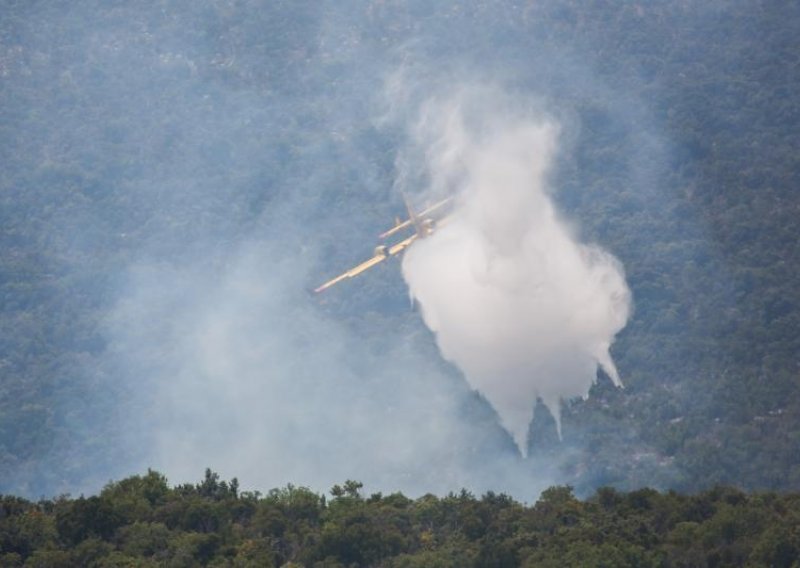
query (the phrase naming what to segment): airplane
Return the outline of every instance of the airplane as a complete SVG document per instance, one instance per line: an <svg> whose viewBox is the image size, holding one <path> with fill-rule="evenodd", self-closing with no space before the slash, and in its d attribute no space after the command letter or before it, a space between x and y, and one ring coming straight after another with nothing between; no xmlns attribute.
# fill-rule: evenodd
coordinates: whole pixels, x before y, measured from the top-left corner
<svg viewBox="0 0 800 568"><path fill-rule="evenodd" d="M452 196L444 199L418 213L415 213L407 196L403 193L403 197L409 218L402 222L398 217L393 227L379 235L380 240L386 239L409 227L414 227L415 233L392 245L378 245L375 249L372 257L338 276L326 282L313 291L319 293L346 279L352 278L375 266L388 258L403 252L416 240L430 235L447 220L447 217L436 218L431 215L452 203Z"/></svg>

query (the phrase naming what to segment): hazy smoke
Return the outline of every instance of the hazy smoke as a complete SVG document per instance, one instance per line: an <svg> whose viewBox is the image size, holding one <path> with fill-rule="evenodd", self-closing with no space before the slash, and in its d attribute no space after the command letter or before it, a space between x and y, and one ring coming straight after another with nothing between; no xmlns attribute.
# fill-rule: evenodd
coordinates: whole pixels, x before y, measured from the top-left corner
<svg viewBox="0 0 800 568"><path fill-rule="evenodd" d="M130 289L109 322L116 356L142 379L141 388L152 396L137 413L147 415L149 435L143 464L166 472L172 481L189 481L207 465L226 476L239 476L245 485L260 488L292 483L306 485L322 491L346 478L363 480L370 489L399 490L412 495L432 491L443 493L463 487L481 491L495 487L528 499L552 481L539 475L534 479L510 451L499 428L493 433L490 414L471 411L464 404L464 389L454 377L450 378L410 338L390 342L359 336L338 321L321 316L302 287L308 281L307 262L289 257L284 250L263 241L243 246L224 266L141 266L131 272ZM147 436L136 430L134 437Z"/></svg>
<svg viewBox="0 0 800 568"><path fill-rule="evenodd" d="M537 396L543 400L559 424L561 400L588 394L599 364L619 387L621 382L608 350L616 334L625 326L630 310L630 296L620 262L597 246L579 243L570 227L559 217L549 193L547 174L554 157L559 129L553 121L536 117L536 113L511 112L509 100L496 92L472 92L426 103L413 138L422 145L433 193L455 193L457 207L439 231L411 247L403 262L403 272L413 298L419 302L425 322L435 332L441 353L463 371L471 385L487 397L524 455L527 449L527 434Z"/></svg>

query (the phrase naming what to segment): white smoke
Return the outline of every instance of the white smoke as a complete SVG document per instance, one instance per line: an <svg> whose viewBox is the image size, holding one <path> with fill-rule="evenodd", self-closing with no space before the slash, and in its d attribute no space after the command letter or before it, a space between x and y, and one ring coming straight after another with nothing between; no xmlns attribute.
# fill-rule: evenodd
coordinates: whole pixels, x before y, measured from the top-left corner
<svg viewBox="0 0 800 568"><path fill-rule="evenodd" d="M615 336L625 325L630 311L630 294L620 262L598 246L580 243L555 209L546 178L555 154L559 129L554 121L509 110L508 98L495 93L477 95L465 91L455 97L426 103L413 140L423 148L432 194L454 193L456 207L437 232L411 247L403 260L403 273L413 298L419 303L425 322L435 334L443 356L460 367L472 387L484 394L494 407L524 456L527 452L527 436L537 398L541 398L555 418L560 434L560 403L565 399L587 395L600 365L619 387L622 383L608 350Z"/></svg>

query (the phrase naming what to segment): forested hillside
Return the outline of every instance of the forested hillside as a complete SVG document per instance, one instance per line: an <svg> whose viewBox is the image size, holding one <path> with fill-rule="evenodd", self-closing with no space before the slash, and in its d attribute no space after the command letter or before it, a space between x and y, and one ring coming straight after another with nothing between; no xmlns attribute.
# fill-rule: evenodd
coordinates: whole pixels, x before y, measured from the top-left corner
<svg viewBox="0 0 800 568"><path fill-rule="evenodd" d="M363 495L359 482L349 481L331 488L330 498L301 487L289 486L266 493L240 492L236 479L226 483L208 469L203 482L169 487L162 475L152 471L107 485L98 496L31 502L7 496L0 500L0 565L5 566L127 566L307 566L328 567L359 566L411 567L614 566L750 566L791 567L800 555L798 494L747 493L719 486L691 497L645 489L624 493L605 487L583 502L575 498L570 487L554 487L545 491L533 505L523 505L504 494L488 493L480 497L464 491L441 497L426 495L412 500L400 493Z"/></svg>
<svg viewBox="0 0 800 568"><path fill-rule="evenodd" d="M663 11L615 47L630 57L621 67L637 66L644 77L641 94L671 138L670 160L661 171L665 186L678 196L671 204L657 203L672 209L665 225L630 210L607 216L589 212L590 223L616 242L613 247L624 258L639 311L617 351L638 379L630 385L638 392L625 402L618 392L606 395L623 404L644 439L652 441L661 459L676 460L680 487L693 488L720 481L761 488L797 488L798 361L800 343L797 287L800 255L795 221L800 205L797 191L800 169L791 149L797 145L798 110L790 101L798 85L797 42L798 9L788 5L746 9L729 5L710 8L693 18L680 11ZM616 404L599 399L587 403L609 418L621 412ZM621 30L633 30L640 15L630 11L628 24L616 20ZM660 236L636 243L630 240L649 231ZM604 228L611 218L616 227Z"/></svg>
<svg viewBox="0 0 800 568"><path fill-rule="evenodd" d="M148 1L120 3L87 0L71 3L5 2L0 11L0 491L28 496L87 492L151 466L180 478L204 464L266 487L291 482L323 490L328 477L363 479L368 487L426 493L470 487L515 493L553 483L570 484L581 497L602 486L700 491L720 482L751 490L800 491L800 193L800 4L789 2L688 1L622 2L380 2ZM396 263L367 274L319 300L306 292L371 252L375 235L403 209L394 178L406 127L385 91L399 79L413 100L456 83L489 82L546 111L562 125L562 145L552 177L555 199L581 236L610 250L624 266L635 304L632 318L612 348L625 388L616 390L603 375L587 399L566 402L560 441L551 417L540 404L531 427L531 458L521 458L484 400L438 355L431 335L411 308ZM637 545L620 553L632 566L682 553L682 543L710 530L696 554L777 563L783 529L766 529L790 510L793 497L747 496L725 490L693 496L599 493L585 503L558 489L530 510L500 496L429 498L339 496L328 503L306 490L283 490L262 498L240 495L230 486L216 497L194 487L168 489L156 475L158 494L122 505L123 494L145 482L135 478L107 487L99 498L32 503L6 498L6 533L18 535L11 551L74 562L74 555L237 557L279 539L273 562L335 559L367 564L396 555L397 566L428 565L454 547L477 564L490 545L537 564L566 542L612 553L590 528L607 522ZM72 512L109 503L113 532L64 528ZM351 550L345 527L393 531L391 550ZM475 543L466 524L448 518L470 510L483 524L499 523L496 541ZM312 507L292 520L270 518L297 496ZM739 506L758 521L751 530L721 518ZM646 529L641 535L622 518L630 508ZM362 527L374 513L387 523Z"/></svg>

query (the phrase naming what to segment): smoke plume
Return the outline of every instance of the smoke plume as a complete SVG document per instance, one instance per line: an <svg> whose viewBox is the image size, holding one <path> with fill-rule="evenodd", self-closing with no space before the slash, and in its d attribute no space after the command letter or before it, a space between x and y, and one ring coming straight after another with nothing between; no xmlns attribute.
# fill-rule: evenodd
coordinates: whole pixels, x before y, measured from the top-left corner
<svg viewBox="0 0 800 568"><path fill-rule="evenodd" d="M419 303L425 322L435 334L443 356L461 368L471 386L487 397L522 453L527 454L527 435L537 397L541 399L553 414L560 432L560 401L588 394L599 364L617 386L623 386L609 352L614 336L625 326L630 310L630 295L620 263L597 245L580 243L571 227L557 214L547 176L556 153L559 128L555 122L531 112L512 112L508 99L496 93L466 93L426 103L413 138L423 148L431 192L455 194L455 209L435 234L413 245L406 255L402 267L412 298Z"/></svg>

